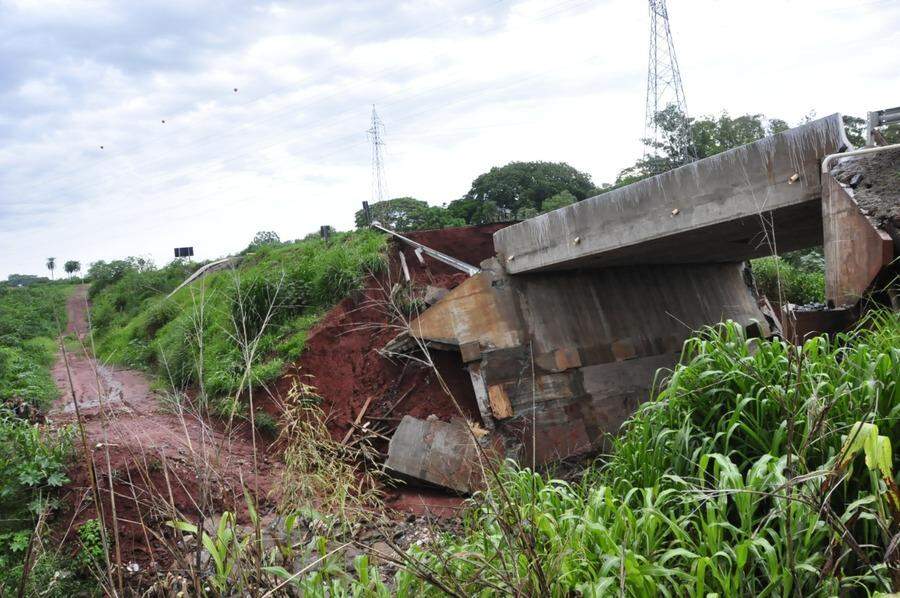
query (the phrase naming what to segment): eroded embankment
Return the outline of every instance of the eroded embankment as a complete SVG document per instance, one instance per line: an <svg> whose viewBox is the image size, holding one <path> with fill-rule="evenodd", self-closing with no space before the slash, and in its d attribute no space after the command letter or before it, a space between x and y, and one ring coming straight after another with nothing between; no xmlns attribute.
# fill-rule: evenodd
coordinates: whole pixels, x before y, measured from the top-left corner
<svg viewBox="0 0 900 598"><path fill-rule="evenodd" d="M262 515L273 514L278 502L282 464L275 448L257 434L256 457L248 423L238 418L230 428L223 421L180 410L171 400L173 393L156 391L142 372L99 363L70 341L65 355L60 354L52 373L62 395L49 415L56 425L81 423L97 475L101 506L108 529L118 533L123 563L136 561L143 571L153 564L168 564L173 557L155 535L174 517L198 523L200 513L236 512L240 521L246 522L245 487L255 496ZM370 396L366 421L388 435L405 413L424 418L432 414L446 420L459 415L459 409L437 380L440 373L466 417L479 419L471 384L457 353L434 351L436 370L408 360L390 360L377 352L397 333L397 321L388 302L394 284L402 277L398 253L404 254L416 294L430 286L451 289L467 276L426 256L422 264L410 248L391 245L388 271L366 278L362 289L335 306L310 333L306 350L300 360L289 368L276 386L275 400L266 406L276 415L279 394L287 391L296 374L315 387L329 420L329 429L336 440L344 437ZM500 225L410 233L416 240L475 265L493 254L492 234ZM78 459L71 469L57 526L62 539L71 538L80 524L97 515L80 437L77 442ZM387 490L387 504L395 509L448 516L456 513L461 499L436 490L417 488L409 490ZM90 347L87 287L81 287L69 298L67 334Z"/></svg>
<svg viewBox="0 0 900 598"><path fill-rule="evenodd" d="M390 304L391 291L395 283L405 282L399 257L402 252L410 274L414 294L422 296L428 286L450 290L467 278L466 274L426 256L420 261L411 247L394 243L389 248L390 266L385 273L366 277L362 290L343 300L311 331L304 354L288 373L300 376L315 387L329 420L329 427L335 439L341 439L347 434L365 404L369 402L362 421L389 437L404 414L424 419L431 415L446 421L461 414L477 423L480 419L471 381L458 352L431 351L436 370L411 360L392 359L378 353L400 330L396 314ZM474 265L494 255L492 233L506 225L494 224L481 226L414 232L407 235L418 242ZM460 502L442 492L414 489L389 493L389 504L396 507L450 514L448 508ZM277 387L283 398L293 379L289 376L282 379ZM439 374L454 395L449 397L439 382Z"/></svg>

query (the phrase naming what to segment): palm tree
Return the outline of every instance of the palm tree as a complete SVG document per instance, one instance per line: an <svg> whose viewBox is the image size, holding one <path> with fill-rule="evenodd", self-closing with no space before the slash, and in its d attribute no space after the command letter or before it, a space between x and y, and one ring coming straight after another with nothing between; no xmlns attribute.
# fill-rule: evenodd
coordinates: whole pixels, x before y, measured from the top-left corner
<svg viewBox="0 0 900 598"><path fill-rule="evenodd" d="M65 272L71 277L74 273L79 272L81 267L79 261L74 260L70 260L65 262L64 267Z"/></svg>
<svg viewBox="0 0 900 598"><path fill-rule="evenodd" d="M55 257L48 257L46 262L46 266L47 268L50 272L52 281L55 267Z"/></svg>

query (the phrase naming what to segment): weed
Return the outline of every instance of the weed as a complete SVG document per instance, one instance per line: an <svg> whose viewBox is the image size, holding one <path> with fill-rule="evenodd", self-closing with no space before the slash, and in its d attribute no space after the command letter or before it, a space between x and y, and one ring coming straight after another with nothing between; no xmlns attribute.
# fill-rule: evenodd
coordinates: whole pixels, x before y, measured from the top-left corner
<svg viewBox="0 0 900 598"><path fill-rule="evenodd" d="M263 247L243 259L239 272L215 271L196 284L203 286L202 322L196 321L200 308L192 288L184 288L171 298L164 297L187 275L186 266L176 262L159 270L121 263L95 282L91 289L98 354L102 359L142 369L149 368L180 388L195 384L202 385L207 396L220 398L240 392L245 364L238 343L234 343L235 322L241 322L240 337L255 340L256 350L261 360L254 359L254 383L268 384L279 374L284 362L296 359L305 347L306 334L324 310L361 285L364 275L385 268L384 237L368 230L335 235L328 247L319 239Z"/></svg>
<svg viewBox="0 0 900 598"><path fill-rule="evenodd" d="M365 444L360 443L350 446L333 440L318 403L314 388L295 377L286 398L279 440L285 448L283 457L285 464L282 486L282 509L288 512L312 508L339 515L342 521L351 521L363 516L381 504L381 496L374 472L364 467L367 457Z"/></svg>
<svg viewBox="0 0 900 598"><path fill-rule="evenodd" d="M274 437L278 434L279 428L277 419L264 411L258 410L255 415L255 419L254 419L256 430L270 437Z"/></svg>
<svg viewBox="0 0 900 598"><path fill-rule="evenodd" d="M76 569L87 578L106 567L99 519L89 519L79 526L77 533L79 548L75 558Z"/></svg>
<svg viewBox="0 0 900 598"><path fill-rule="evenodd" d="M773 301L783 301L799 304L820 303L824 302L825 287L824 278L824 268L820 267L818 262L813 259L808 259L803 262L807 266L795 265L785 259L776 256L757 259L752 262L753 275L759 292Z"/></svg>

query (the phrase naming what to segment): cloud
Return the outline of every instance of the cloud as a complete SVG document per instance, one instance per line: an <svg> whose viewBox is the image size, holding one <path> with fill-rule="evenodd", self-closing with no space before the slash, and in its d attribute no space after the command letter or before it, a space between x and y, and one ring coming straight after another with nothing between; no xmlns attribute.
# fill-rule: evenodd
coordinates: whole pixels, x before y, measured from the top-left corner
<svg viewBox="0 0 900 598"><path fill-rule="evenodd" d="M628 0L469 0L306 2L42 2L0 3L0 279L11 272L42 272L45 255L86 261L147 254L164 263L175 246L194 245L201 259L243 248L256 230L274 229L284 238L300 237L326 223L345 229L370 189L370 151L365 133L373 102L387 125L386 169L390 194L415 196L439 205L462 195L475 176L492 166L519 159L566 160L604 183L640 155L646 75L646 5ZM857 3L765 0L753 5L708 0L668 1L689 106L694 113L759 112L795 121L811 110L859 112L898 103L900 6L880 0Z"/></svg>

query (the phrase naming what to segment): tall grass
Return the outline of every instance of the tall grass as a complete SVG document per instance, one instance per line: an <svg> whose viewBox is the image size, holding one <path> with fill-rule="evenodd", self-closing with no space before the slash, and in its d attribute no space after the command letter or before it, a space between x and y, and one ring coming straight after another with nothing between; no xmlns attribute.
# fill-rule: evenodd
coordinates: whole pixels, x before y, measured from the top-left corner
<svg viewBox="0 0 900 598"><path fill-rule="evenodd" d="M819 266L818 262L804 261L777 256L771 256L758 259L752 261L752 269L757 288L760 293L767 296L771 301L779 302L783 301L798 304L823 303L825 298L824 268Z"/></svg>
<svg viewBox="0 0 900 598"><path fill-rule="evenodd" d="M56 349L53 339L58 333L57 323L65 315L65 298L72 287L56 284L39 284L23 288L0 287L0 595L13 595L20 589L31 591L40 588L49 596L72 591L72 581L56 580L51 583L58 557L40 550L46 529L43 523L56 506L58 489L68 482L66 467L71 458L72 432L66 428L55 430L42 422L46 411L58 393L50 373ZM21 585L26 562L31 568L30 583Z"/></svg>
<svg viewBox="0 0 900 598"><path fill-rule="evenodd" d="M237 434L244 434L235 417L271 427L271 419L254 408L269 381L281 375L285 359L295 358L302 349L306 331L330 304L361 287L364 277L385 267L384 237L366 231L336 236L328 245L319 240L259 248L235 269L213 274L167 298L166 292L177 285L179 277L151 269L135 269L106 278L94 294L98 328L92 331L99 357L151 369L167 389L165 405L180 423L192 469L197 473L190 512L181 512L169 488L171 475L165 459L154 455L154 447L124 447L134 453L127 481L115 478L108 470L112 538L104 555L107 566L97 566L96 578L109 592L122 585L115 497L134 497L149 553L152 541L171 558L193 595L219 595L232 586L257 596L262 588L302 587L312 579L331 580L323 565L349 579L331 560L318 539L305 549L292 542L292 520L317 527L319 535L330 531L334 521L349 520L351 511L358 513L376 504L379 496L368 473L360 475L355 459L366 452L363 447L332 442L319 408L309 402L306 390L291 400L284 418L281 439L286 448L282 512L287 540L275 529L276 552L268 550L274 534L265 530L256 509L268 501L259 484L261 460L256 433L252 434L252 473L235 467L232 450ZM279 576L287 564L302 556L316 564L307 575ZM313 521L319 508L338 511L324 528ZM247 506L251 529L238 523L236 497ZM167 487L154 485L149 463L160 463ZM119 424L110 413L104 431L115 441ZM168 521L170 530L161 530L150 522ZM195 385L198 393L181 392L187 385ZM101 532L111 525L102 517ZM348 526L335 526L344 533Z"/></svg>

